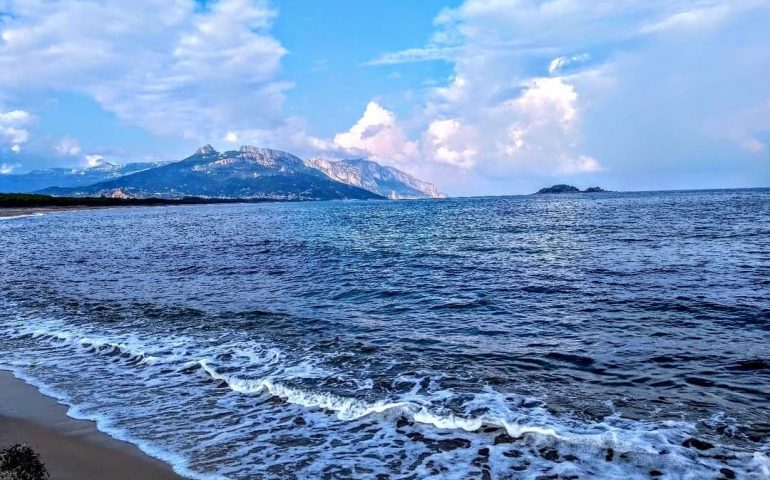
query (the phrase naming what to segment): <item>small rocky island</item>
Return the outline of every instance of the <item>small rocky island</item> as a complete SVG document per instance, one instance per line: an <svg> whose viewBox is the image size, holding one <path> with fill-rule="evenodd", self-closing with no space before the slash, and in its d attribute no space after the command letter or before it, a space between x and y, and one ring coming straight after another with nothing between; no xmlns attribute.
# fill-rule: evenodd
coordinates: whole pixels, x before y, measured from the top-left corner
<svg viewBox="0 0 770 480"><path fill-rule="evenodd" d="M570 185L564 184L558 184L550 187L543 188L539 190L536 194L556 194L579 193L595 193L608 192L600 187L590 187L582 191L576 187Z"/></svg>

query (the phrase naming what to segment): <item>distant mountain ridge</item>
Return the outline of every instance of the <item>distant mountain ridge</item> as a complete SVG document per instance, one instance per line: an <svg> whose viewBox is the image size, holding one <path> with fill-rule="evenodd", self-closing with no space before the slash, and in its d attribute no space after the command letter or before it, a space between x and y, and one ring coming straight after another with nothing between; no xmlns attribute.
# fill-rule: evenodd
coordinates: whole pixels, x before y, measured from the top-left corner
<svg viewBox="0 0 770 480"><path fill-rule="evenodd" d="M420 180L395 168L381 165L373 161L365 159L353 159L336 161L315 157L305 161L306 165L322 172L334 180L368 190L392 199L446 198L445 194L441 193L434 185Z"/></svg>
<svg viewBox="0 0 770 480"><path fill-rule="evenodd" d="M63 196L113 196L131 198L146 198L150 197L173 198L193 197L292 200L367 199L384 198L370 191L333 180L319 170L309 167L299 158L287 152L244 145L238 150L219 152L209 145L197 149L193 155L182 160L117 178L95 183L87 186L71 188L45 188L38 193Z"/></svg>
<svg viewBox="0 0 770 480"><path fill-rule="evenodd" d="M219 199L244 199L309 200L382 198L399 199L444 198L443 194L433 185L392 167L381 165L368 159L331 160L320 158L302 159L288 152L245 145L238 149L219 153L209 144L197 149L194 154L180 161L159 163L131 163L122 166L108 163L86 168L54 168L17 175L0 175L0 192L15 193L38 193L57 196L139 198L163 198L174 199L192 197Z"/></svg>
<svg viewBox="0 0 770 480"><path fill-rule="evenodd" d="M154 162L150 163L130 163L123 165L104 163L96 166L80 168L54 168L34 170L24 174L8 175L0 175L0 192L19 193L28 193L55 186L62 187L72 187L85 186L102 181L157 167L165 164L167 162Z"/></svg>

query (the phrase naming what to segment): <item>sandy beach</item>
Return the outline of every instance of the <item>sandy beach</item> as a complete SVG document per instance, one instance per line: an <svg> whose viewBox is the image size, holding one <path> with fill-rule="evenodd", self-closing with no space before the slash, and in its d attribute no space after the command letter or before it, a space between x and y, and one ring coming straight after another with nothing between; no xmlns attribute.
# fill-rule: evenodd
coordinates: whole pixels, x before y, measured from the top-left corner
<svg viewBox="0 0 770 480"><path fill-rule="evenodd" d="M161 480L182 479L169 465L146 455L133 445L112 438L97 430L93 422L72 419L66 415L67 408L51 398L43 395L33 387L14 377L10 372L0 371L0 447L4 448L16 443L27 443L39 453L53 480Z"/></svg>
<svg viewBox="0 0 770 480"><path fill-rule="evenodd" d="M0 218L7 218L29 216L48 213L66 211L70 211L83 208L71 207L44 207L36 208L0 208Z"/></svg>

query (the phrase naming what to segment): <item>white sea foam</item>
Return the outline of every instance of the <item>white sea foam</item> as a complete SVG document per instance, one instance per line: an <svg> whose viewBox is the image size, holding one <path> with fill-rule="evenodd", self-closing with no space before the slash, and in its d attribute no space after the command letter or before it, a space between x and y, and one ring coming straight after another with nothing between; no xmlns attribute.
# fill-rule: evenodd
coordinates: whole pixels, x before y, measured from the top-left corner
<svg viewBox="0 0 770 480"><path fill-rule="evenodd" d="M638 422L626 421L617 416L607 418L624 426L620 427L605 423L581 426L569 426L552 417L542 408L531 410L522 415L505 407L496 413L476 416L461 416L445 409L441 412L431 411L431 405L435 399L385 400L370 402L338 396L332 393L310 391L291 387L268 378L252 379L243 379L219 373L205 361L200 361L202 368L213 379L224 381L233 391L245 394L269 394L292 404L334 412L339 420L350 421L376 414L393 413L406 416L415 422L446 430L461 430L467 432L476 432L485 427L499 427L514 439L529 435L540 436L576 446L595 449L616 448L654 454L664 445L679 448L677 444L669 442L669 436L680 436L694 429L693 425L681 422L666 422L646 425ZM492 390L475 396L471 407L499 405L503 396ZM436 397L451 396L451 392L440 392ZM512 419L523 416L526 422L518 422ZM416 397L413 391L407 396Z"/></svg>
<svg viewBox="0 0 770 480"><path fill-rule="evenodd" d="M33 375L25 365L10 358L2 361L13 368L16 375L70 406L69 415L96 421L98 428L114 437L137 444L143 451L173 465L178 473L195 479L248 478L244 464L260 470L264 466L252 462L270 452L272 465L300 461L293 449L283 446L280 439L290 418L304 417L311 426L295 426L298 438L313 438L321 428L324 448L317 450L316 460L302 471L305 477L319 476L339 458L349 458L352 449L377 448L383 466L399 455L415 463L413 470L425 478L465 478L473 475L475 454L481 447L490 449L489 467L494 472L504 472L513 460L503 455L506 444L491 442L502 430L515 440L522 461L545 465L553 472L589 474L599 468L619 478L643 478L651 468L666 471L670 478L695 478L720 469L718 461L701 457L680 444L693 432L693 425L684 422L628 420L614 414L597 423L552 415L538 402L526 402L488 388L471 395L451 409L447 405L457 394L447 389L424 390L423 378L403 376L397 381L414 385L408 391L377 399L357 398L357 386L346 394L311 387L318 382L334 378L339 374L305 358L295 358L275 346L235 341L209 346L187 337L130 336L78 328L51 321L21 321L1 331L4 337L28 344L29 348L45 348L53 363ZM105 399L81 397L64 389L52 388L49 382L63 369L75 380L84 374L105 388ZM461 439L471 446L430 453L419 441L404 443L395 423L406 417L406 430L434 441L449 438ZM745 478L766 478L770 465L766 453L732 453L738 460L730 468L746 473ZM557 448L561 455L569 453L579 459L575 462L552 462L542 458L541 448ZM221 450L225 444L233 458L215 455L209 462L175 452L196 450L198 455ZM189 413L175 412L185 401L164 396L177 391L201 407ZM378 425L375 436L352 434L348 425ZM607 448L625 454L624 462L599 462ZM133 382L136 388L117 390L109 383ZM222 382L231 394L222 398L214 384ZM373 389L371 379L359 379L354 385ZM151 389L159 394L142 399L141 392ZM118 403L110 398L117 393L126 398ZM68 364L55 363L58 351ZM268 397L280 398L282 402L265 402ZM212 381L200 383L203 374ZM211 398L216 399L217 408L211 407ZM218 419L236 420L222 424ZM231 418L239 410L242 416Z"/></svg>
<svg viewBox="0 0 770 480"><path fill-rule="evenodd" d="M44 213L34 213L32 214L23 214L7 216L0 216L0 221L5 220L10 220L22 218L33 217L38 217L47 215Z"/></svg>

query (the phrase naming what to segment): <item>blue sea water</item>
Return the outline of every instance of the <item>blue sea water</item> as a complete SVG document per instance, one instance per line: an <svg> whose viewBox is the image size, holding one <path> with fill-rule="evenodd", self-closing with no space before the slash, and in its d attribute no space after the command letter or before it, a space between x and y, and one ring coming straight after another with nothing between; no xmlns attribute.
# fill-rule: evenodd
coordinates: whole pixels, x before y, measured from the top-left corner
<svg viewBox="0 0 770 480"><path fill-rule="evenodd" d="M407 479L668 478L770 478L770 189L452 199L434 201L281 203L84 210L0 221L0 365L71 406L70 415L97 421L99 428L173 464L179 473L194 479L350 478Z"/></svg>

